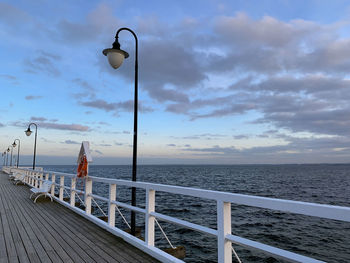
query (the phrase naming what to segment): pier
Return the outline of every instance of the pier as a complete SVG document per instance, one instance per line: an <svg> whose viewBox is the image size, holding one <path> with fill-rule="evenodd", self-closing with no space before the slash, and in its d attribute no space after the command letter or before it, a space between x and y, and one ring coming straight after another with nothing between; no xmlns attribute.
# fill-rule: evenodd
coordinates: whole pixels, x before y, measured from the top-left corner
<svg viewBox="0 0 350 263"><path fill-rule="evenodd" d="M30 188L22 184L15 185L9 180L7 174L0 172L0 263L11 262L101 262L118 262L122 263L133 262L141 262L150 263L159 261L124 241L124 240L110 233L93 223L56 202L51 202L49 198L43 199L36 203L29 198L30 194Z"/></svg>

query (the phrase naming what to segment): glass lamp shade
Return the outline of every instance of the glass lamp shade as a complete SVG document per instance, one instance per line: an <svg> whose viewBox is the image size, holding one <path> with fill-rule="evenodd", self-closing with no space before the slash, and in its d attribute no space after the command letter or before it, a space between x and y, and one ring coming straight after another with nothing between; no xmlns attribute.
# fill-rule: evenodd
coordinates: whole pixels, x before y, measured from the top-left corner
<svg viewBox="0 0 350 263"><path fill-rule="evenodd" d="M32 131L28 128L25 132L26 135L29 136L31 135Z"/></svg>
<svg viewBox="0 0 350 263"><path fill-rule="evenodd" d="M7 151L8 152L11 150L8 148Z"/></svg>
<svg viewBox="0 0 350 263"><path fill-rule="evenodd" d="M118 49L107 49L103 50L103 55L107 56L109 63L114 69L116 69L120 67L124 60L124 59L129 57L129 54L126 52L122 50Z"/></svg>
<svg viewBox="0 0 350 263"><path fill-rule="evenodd" d="M17 144L15 142L11 145L14 147L16 147Z"/></svg>

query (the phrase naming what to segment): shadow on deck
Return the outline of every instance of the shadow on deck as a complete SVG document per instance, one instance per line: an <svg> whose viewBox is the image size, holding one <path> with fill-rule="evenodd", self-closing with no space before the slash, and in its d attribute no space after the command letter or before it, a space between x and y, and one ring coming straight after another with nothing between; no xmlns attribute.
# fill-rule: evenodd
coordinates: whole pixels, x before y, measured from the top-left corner
<svg viewBox="0 0 350 263"><path fill-rule="evenodd" d="M94 262L118 262L122 263L133 262L140 262L144 263L155 262L160 262L148 255L82 217L76 214L70 210L55 202L39 202L35 203L29 199L30 194L29 187L22 185L14 185L8 179L8 175L0 172L0 263L5 262Z"/></svg>

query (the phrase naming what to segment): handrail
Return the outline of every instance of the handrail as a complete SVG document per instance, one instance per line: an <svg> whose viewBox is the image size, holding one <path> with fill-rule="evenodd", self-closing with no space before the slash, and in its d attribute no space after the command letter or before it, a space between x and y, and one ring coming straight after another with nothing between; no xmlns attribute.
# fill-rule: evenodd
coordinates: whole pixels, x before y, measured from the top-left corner
<svg viewBox="0 0 350 263"><path fill-rule="evenodd" d="M263 197L208 190L186 187L158 184L143 182L135 182L124 180L108 178L103 178L90 176L85 178L84 191L75 189L76 179L76 175L66 173L42 170L44 171L16 168L12 168L12 170L25 172L27 176L27 181L31 185L36 185L43 180L44 174L47 180L50 175L52 181L56 182L56 178L60 178L59 183L54 183L54 187L59 188L59 197L54 199L77 212L75 205L75 193L84 193L85 211L83 215L96 223L95 217L91 215L91 199L93 198L108 203L108 223L106 229L111 232L121 236L136 246L140 246L139 242L137 242L126 233L122 233L115 228L115 207L117 206L145 214L145 231L146 235L143 249L151 254L156 252L156 258L160 259L165 262L174 262L174 258L169 255L164 255L164 253L154 247L154 234L155 218L164 221L197 231L211 235L216 236L218 240L218 262L232 263L231 242L240 245L250 248L259 250L271 255L282 258L291 262L307 262L318 263L323 261L321 261L267 245L240 237L232 235L231 228L231 203L262 208L335 220L350 222L350 207L337 206ZM196 197L213 200L217 201L217 229L209 228L167 215L155 212L155 191ZM128 204L116 201L116 186L123 186L140 188L146 190L146 197L145 208L134 207ZM92 194L93 182L105 183L109 185L109 197L107 198L96 194ZM71 197L70 205L63 201L63 189L71 189ZM71 186L64 185L64 177L71 177ZM227 245L229 240L230 247Z"/></svg>

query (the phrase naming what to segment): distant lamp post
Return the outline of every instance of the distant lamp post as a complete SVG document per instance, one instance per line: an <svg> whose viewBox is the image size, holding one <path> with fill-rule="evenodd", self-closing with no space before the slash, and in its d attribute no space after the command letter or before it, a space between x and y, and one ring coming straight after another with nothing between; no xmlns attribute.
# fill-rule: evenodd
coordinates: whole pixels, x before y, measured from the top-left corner
<svg viewBox="0 0 350 263"><path fill-rule="evenodd" d="M14 146L10 145L9 144L8 151L10 150L9 148L11 147L11 151L10 162L10 167L12 167L13 153L13 147Z"/></svg>
<svg viewBox="0 0 350 263"><path fill-rule="evenodd" d="M33 125L36 127L35 134L34 150L33 161L33 170L35 170L35 164L36 156L36 152L37 136L37 125L34 123L30 123L26 131L25 132L26 135L29 136L33 133L32 132L30 129L30 126Z"/></svg>
<svg viewBox="0 0 350 263"><path fill-rule="evenodd" d="M17 146L16 141L18 141L18 145L17 158L17 163L16 167L18 168L19 164L20 150L20 140L19 139L15 139L12 145L14 147L16 147Z"/></svg>
<svg viewBox="0 0 350 263"><path fill-rule="evenodd" d="M134 36L135 42L135 74L134 85L135 89L134 94L134 124L133 147L133 152L132 181L136 181L137 169L136 170L137 164L137 130L138 108L138 40L136 35L131 29L127 28L120 28L117 32L115 37L115 41L113 44L112 48L108 48L103 50L103 54L107 57L110 64L115 70L120 67L124 60L124 59L129 57L129 54L127 52L120 49L120 45L118 39L120 32L124 30L128 31ZM131 234L135 235L136 226L135 228L136 223L135 212L131 210ZM136 188L132 186L132 206L136 206Z"/></svg>
<svg viewBox="0 0 350 263"><path fill-rule="evenodd" d="M11 149L7 148L6 153L6 166L8 166L8 155L10 150Z"/></svg>

